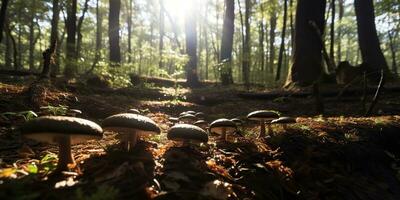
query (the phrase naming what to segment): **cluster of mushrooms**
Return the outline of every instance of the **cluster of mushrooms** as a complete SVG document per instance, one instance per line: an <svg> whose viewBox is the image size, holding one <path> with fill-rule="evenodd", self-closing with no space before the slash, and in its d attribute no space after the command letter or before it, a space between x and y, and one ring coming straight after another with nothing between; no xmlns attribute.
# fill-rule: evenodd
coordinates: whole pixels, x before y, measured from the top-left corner
<svg viewBox="0 0 400 200"><path fill-rule="evenodd" d="M126 113L113 115L103 120L101 126L91 121L77 117L65 116L43 116L27 122L20 127L21 133L24 137L43 142L58 144L59 148L58 161L56 172L65 171L76 165L75 161L71 153L71 145L84 142L90 140L98 140L102 138L104 131L114 132L118 133L120 141L126 151L133 151L138 140L147 135L160 134L161 131L159 127L153 120L148 117L141 115L140 111L136 109L131 109ZM178 118L170 118L170 121L174 123L167 133L167 137L169 140L181 142L183 146L188 146L192 144L208 143L208 134L206 130L211 134L218 134L221 141L226 141L229 134L238 133L238 126L243 125L244 121L238 118L230 119L218 119L209 124L205 120L205 114L201 112L187 111L180 114ZM267 124L270 135L272 133L271 124L285 124L297 122L294 118L286 117L280 117L276 112L264 110L260 110L248 114L247 119L255 121L259 121L261 129L259 137L263 139L266 135L265 127Z"/></svg>

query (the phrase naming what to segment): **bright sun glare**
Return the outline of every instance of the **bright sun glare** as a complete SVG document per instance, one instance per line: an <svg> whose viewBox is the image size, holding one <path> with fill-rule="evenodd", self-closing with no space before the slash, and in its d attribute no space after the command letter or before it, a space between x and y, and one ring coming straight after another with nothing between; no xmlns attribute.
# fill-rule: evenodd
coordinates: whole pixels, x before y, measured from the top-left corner
<svg viewBox="0 0 400 200"><path fill-rule="evenodd" d="M197 3L206 2L203 0L164 0L165 9L170 13L170 15L180 18L184 17L185 13L189 10L192 5L197 2Z"/></svg>

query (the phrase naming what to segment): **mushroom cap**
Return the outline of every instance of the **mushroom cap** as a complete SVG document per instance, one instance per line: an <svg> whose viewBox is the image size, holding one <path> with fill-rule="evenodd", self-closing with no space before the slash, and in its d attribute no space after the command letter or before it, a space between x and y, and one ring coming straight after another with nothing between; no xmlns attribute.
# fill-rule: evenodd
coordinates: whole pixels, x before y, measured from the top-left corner
<svg viewBox="0 0 400 200"><path fill-rule="evenodd" d="M210 132L213 132L218 134L222 134L224 128L227 134L228 133L232 133L236 131L237 129L237 125L232 121L228 119L227 119L224 118L213 121L210 125L210 129L209 127Z"/></svg>
<svg viewBox="0 0 400 200"><path fill-rule="evenodd" d="M187 114L195 115L197 113L194 111L186 111L186 115Z"/></svg>
<svg viewBox="0 0 400 200"><path fill-rule="evenodd" d="M208 134L202 129L196 126L188 124L178 124L174 126L168 131L167 138L170 140L180 141L185 140L189 140L201 142L205 142L204 143L208 141Z"/></svg>
<svg viewBox="0 0 400 200"><path fill-rule="evenodd" d="M237 118L233 118L229 120L233 121L236 125L240 125L244 123L243 122L241 119Z"/></svg>
<svg viewBox="0 0 400 200"><path fill-rule="evenodd" d="M255 111L248 114L247 117L250 120L258 121L267 120L271 120L279 118L279 116L276 112L267 110L257 110L259 111Z"/></svg>
<svg viewBox="0 0 400 200"><path fill-rule="evenodd" d="M205 118L205 114L203 112L199 112L195 114L195 117L199 119L204 119Z"/></svg>
<svg viewBox="0 0 400 200"><path fill-rule="evenodd" d="M193 122L197 120L197 119L194 115L190 114L186 114L184 115L179 117L179 121L180 120L186 123Z"/></svg>
<svg viewBox="0 0 400 200"><path fill-rule="evenodd" d="M174 122L178 122L179 120L180 119L175 117L171 117L170 116L169 121Z"/></svg>
<svg viewBox="0 0 400 200"><path fill-rule="evenodd" d="M291 117L281 117L277 119L271 121L271 124L283 124L296 123L296 119Z"/></svg>
<svg viewBox="0 0 400 200"><path fill-rule="evenodd" d="M78 114L82 114L82 111L77 109L69 109L68 112L71 113Z"/></svg>
<svg viewBox="0 0 400 200"><path fill-rule="evenodd" d="M44 116L29 121L24 124L20 127L21 134L25 137L39 141L44 142L53 143L57 143L58 139L65 137L69 137L72 144L80 143L88 140L97 139L101 139L103 135L103 130L99 125L94 122L84 119L72 117L62 116Z"/></svg>
<svg viewBox="0 0 400 200"><path fill-rule="evenodd" d="M194 121L193 125L208 125L208 123L204 120L199 120L195 122Z"/></svg>
<svg viewBox="0 0 400 200"><path fill-rule="evenodd" d="M137 109L130 109L126 112L133 114L140 114L140 111Z"/></svg>
<svg viewBox="0 0 400 200"><path fill-rule="evenodd" d="M111 116L105 119L102 124L102 127L106 130L114 131L118 132L127 133L135 132L138 134L160 134L161 131L157 124L151 119L145 116L140 115L136 114L126 113L121 113L123 114L119 114Z"/></svg>

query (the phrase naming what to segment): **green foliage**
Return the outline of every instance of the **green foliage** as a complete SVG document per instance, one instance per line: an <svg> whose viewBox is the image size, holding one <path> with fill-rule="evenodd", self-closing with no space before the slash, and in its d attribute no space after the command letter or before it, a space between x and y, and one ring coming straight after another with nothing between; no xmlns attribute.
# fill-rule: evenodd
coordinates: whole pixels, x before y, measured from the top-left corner
<svg viewBox="0 0 400 200"><path fill-rule="evenodd" d="M34 112L32 111L23 111L21 112L10 112L0 113L0 117L6 120L10 120L12 118L16 118L20 117L27 121L31 120L39 116Z"/></svg>
<svg viewBox="0 0 400 200"><path fill-rule="evenodd" d="M47 106L43 106L39 108L44 111L46 113L50 114L54 116L62 116L66 115L68 110L68 106L64 105L53 106L49 105Z"/></svg>
<svg viewBox="0 0 400 200"><path fill-rule="evenodd" d="M131 86L131 83L129 75L132 70L131 68L132 66L128 64L126 65L113 65L112 67L108 64L104 62L100 62L97 68L95 68L94 73L105 78L108 82L111 87L115 88L119 88Z"/></svg>
<svg viewBox="0 0 400 200"><path fill-rule="evenodd" d="M47 153L40 161L40 166L42 171L43 169L43 173L47 173L53 171L55 168L56 170L58 158L56 154L52 153Z"/></svg>

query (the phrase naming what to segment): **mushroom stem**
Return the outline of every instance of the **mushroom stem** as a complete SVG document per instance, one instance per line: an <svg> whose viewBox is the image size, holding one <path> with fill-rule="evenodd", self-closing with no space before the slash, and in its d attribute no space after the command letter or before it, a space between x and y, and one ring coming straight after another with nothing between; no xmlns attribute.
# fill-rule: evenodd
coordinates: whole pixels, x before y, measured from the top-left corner
<svg viewBox="0 0 400 200"><path fill-rule="evenodd" d="M226 129L224 126L222 129L221 140L226 141L227 141L227 138Z"/></svg>
<svg viewBox="0 0 400 200"><path fill-rule="evenodd" d="M138 136L136 132L131 133L128 137L129 137L129 146L128 151L130 151L136 146L137 142Z"/></svg>
<svg viewBox="0 0 400 200"><path fill-rule="evenodd" d="M287 130L287 124L282 124L284 130Z"/></svg>
<svg viewBox="0 0 400 200"><path fill-rule="evenodd" d="M58 162L57 167L55 171L58 172L65 171L69 170L68 165L75 165L75 161L71 153L71 144L70 137L61 137L59 141L59 147Z"/></svg>
<svg viewBox="0 0 400 200"><path fill-rule="evenodd" d="M261 128L259 138L264 138L266 135L265 125L265 121L263 120L261 120L260 123L260 130Z"/></svg>

